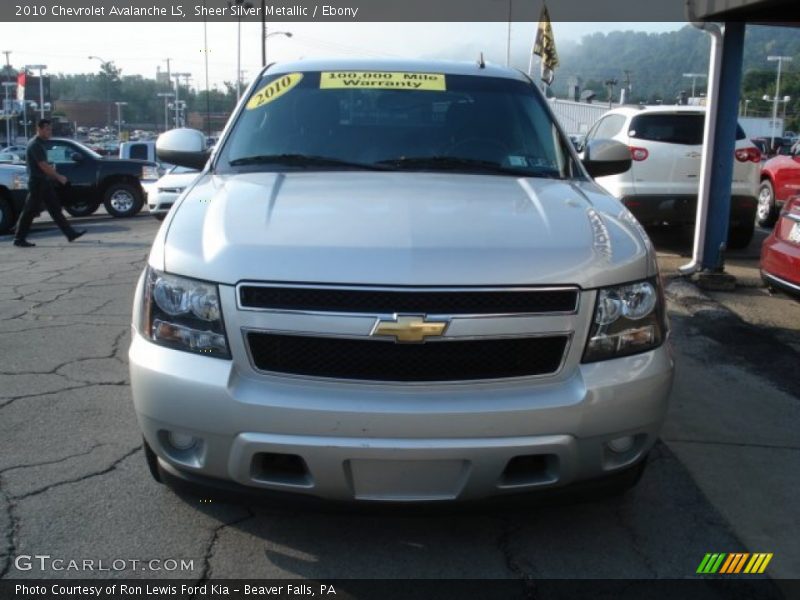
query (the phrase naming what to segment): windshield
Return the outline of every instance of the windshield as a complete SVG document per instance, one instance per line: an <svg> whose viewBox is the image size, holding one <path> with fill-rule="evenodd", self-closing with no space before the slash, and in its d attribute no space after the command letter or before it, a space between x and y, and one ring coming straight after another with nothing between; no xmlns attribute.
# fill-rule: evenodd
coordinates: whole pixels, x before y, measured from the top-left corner
<svg viewBox="0 0 800 600"><path fill-rule="evenodd" d="M668 143L686 145L701 145L703 141L705 117L705 113L674 113L670 114L647 114L634 117L629 130L629 136L633 138ZM747 138L741 126L737 124L736 140L741 140Z"/></svg>
<svg viewBox="0 0 800 600"><path fill-rule="evenodd" d="M83 152L91 157L95 159L101 159L102 156L90 148L83 144L74 140L70 140L70 143L74 144L77 147Z"/></svg>
<svg viewBox="0 0 800 600"><path fill-rule="evenodd" d="M447 171L564 178L569 172L567 151L542 101L529 84L512 79L430 73L362 72L311 72L271 75L259 81L224 145L216 166L218 171L363 170Z"/></svg>

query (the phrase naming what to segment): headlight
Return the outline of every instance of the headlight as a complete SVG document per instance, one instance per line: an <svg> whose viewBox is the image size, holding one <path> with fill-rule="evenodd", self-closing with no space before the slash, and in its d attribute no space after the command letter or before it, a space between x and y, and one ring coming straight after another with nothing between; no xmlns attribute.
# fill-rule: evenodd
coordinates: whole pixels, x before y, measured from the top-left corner
<svg viewBox="0 0 800 600"><path fill-rule="evenodd" d="M222 317L218 289L216 285L197 280L164 273L148 268L144 281L140 329L142 335L154 343L176 349L224 358L230 358Z"/></svg>
<svg viewBox="0 0 800 600"><path fill-rule="evenodd" d="M160 178L159 172L157 166L153 165L144 165L142 169L141 179L146 180L156 180Z"/></svg>
<svg viewBox="0 0 800 600"><path fill-rule="evenodd" d="M12 180L12 189L18 190L22 190L27 189L28 185L28 178L26 173L14 173Z"/></svg>
<svg viewBox="0 0 800 600"><path fill-rule="evenodd" d="M583 358L584 363L620 357L647 351L662 344L667 331L663 293L657 278L655 279L602 289L598 290L593 322Z"/></svg>

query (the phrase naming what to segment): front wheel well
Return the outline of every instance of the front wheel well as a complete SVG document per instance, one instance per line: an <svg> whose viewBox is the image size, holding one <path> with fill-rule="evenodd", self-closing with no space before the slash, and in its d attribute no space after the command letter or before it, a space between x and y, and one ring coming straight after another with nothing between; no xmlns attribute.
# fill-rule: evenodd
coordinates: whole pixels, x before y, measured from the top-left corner
<svg viewBox="0 0 800 600"><path fill-rule="evenodd" d="M142 190L141 182L137 177L128 175L123 175L121 176L113 176L102 181L99 187L99 197L103 198L105 193L110 186L117 184L124 184L133 185Z"/></svg>

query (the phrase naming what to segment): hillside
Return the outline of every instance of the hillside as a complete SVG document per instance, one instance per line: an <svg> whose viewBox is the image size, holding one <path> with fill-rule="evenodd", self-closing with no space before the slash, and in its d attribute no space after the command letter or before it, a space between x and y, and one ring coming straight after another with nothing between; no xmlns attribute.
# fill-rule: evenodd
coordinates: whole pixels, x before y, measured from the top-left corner
<svg viewBox="0 0 800 600"><path fill-rule="evenodd" d="M552 89L558 97L565 97L569 76L579 76L583 81L582 88L595 90L598 101L608 98L604 81L615 77L619 82L616 91L625 81L625 70L629 71L632 92L631 99L639 102L673 101L680 91L691 91L692 79L683 77L683 73L707 73L710 44L709 35L688 25L677 31L662 33L647 33L631 31L620 31L607 34L598 33L586 36L577 44L564 44L559 50L561 66L556 72L556 80ZM762 26L747 26L744 57L743 97L751 100L748 106L748 114L766 116L771 113L771 104L762 100L763 94L774 95L775 89L776 62L767 62L767 55L785 55L794 57L793 63L785 63L780 92L780 98L788 94L791 98L787 105L787 116L796 121L800 118L800 29ZM697 93L705 92L705 79L697 79ZM778 111L784 110L782 102Z"/></svg>

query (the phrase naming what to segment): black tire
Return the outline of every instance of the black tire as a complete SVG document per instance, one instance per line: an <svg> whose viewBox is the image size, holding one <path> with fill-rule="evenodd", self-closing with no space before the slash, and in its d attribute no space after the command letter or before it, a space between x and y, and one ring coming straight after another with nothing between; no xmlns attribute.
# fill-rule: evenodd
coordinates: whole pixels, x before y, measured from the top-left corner
<svg viewBox="0 0 800 600"><path fill-rule="evenodd" d="M99 207L99 205L88 201L81 201L79 202L64 206L64 210L73 217L84 217L93 214Z"/></svg>
<svg viewBox="0 0 800 600"><path fill-rule="evenodd" d="M9 198L2 194L0 194L0 234L6 234L11 232L16 220L16 215L14 209L13 204Z"/></svg>
<svg viewBox="0 0 800 600"><path fill-rule="evenodd" d="M158 463L158 458L146 441L143 439L143 447L146 460L149 471L154 480L159 483L163 483L160 469Z"/></svg>
<svg viewBox="0 0 800 600"><path fill-rule="evenodd" d="M166 213L160 213L162 214L157 214L153 215L156 220L161 221L165 221L163 220L167 217Z"/></svg>
<svg viewBox="0 0 800 600"><path fill-rule="evenodd" d="M137 186L126 183L112 183L105 191L103 197L103 204L107 212L115 218L126 218L135 216L142 208L144 204L144 200L142 190Z"/></svg>
<svg viewBox="0 0 800 600"><path fill-rule="evenodd" d="M767 228L773 227L778 217L778 212L775 200L774 189L772 183L767 179L762 181L759 191L758 202L756 212L756 221L759 226Z"/></svg>
<svg viewBox="0 0 800 600"><path fill-rule="evenodd" d="M747 248L751 242L754 236L754 231L755 227L753 223L748 224L730 229L728 236L728 241L727 245L729 249L738 250Z"/></svg>

